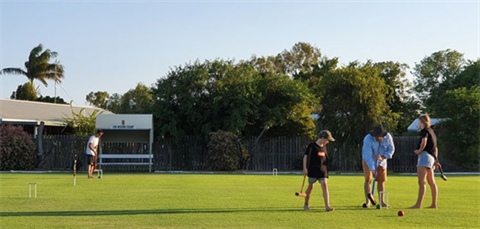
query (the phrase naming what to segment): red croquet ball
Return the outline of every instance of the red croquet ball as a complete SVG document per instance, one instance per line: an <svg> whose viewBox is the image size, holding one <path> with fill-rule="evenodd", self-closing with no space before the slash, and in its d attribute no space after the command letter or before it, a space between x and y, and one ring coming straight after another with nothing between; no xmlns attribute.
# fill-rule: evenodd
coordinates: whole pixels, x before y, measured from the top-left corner
<svg viewBox="0 0 480 229"><path fill-rule="evenodd" d="M402 211L398 211L398 216L404 216L404 212Z"/></svg>

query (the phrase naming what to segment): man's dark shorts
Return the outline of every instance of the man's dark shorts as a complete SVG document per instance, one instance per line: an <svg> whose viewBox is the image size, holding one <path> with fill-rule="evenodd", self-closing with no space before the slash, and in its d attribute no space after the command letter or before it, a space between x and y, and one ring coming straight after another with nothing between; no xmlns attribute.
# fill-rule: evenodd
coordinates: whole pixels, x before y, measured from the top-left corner
<svg viewBox="0 0 480 229"><path fill-rule="evenodd" d="M90 155L87 155L87 161L89 165L94 165L94 156Z"/></svg>

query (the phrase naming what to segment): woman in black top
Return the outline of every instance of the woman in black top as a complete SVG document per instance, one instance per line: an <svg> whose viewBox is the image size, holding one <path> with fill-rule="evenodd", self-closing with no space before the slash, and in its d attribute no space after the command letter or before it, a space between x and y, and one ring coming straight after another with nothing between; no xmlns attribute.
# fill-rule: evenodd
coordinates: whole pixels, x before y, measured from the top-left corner
<svg viewBox="0 0 480 229"><path fill-rule="evenodd" d="M439 166L438 159L438 152L436 136L434 132L430 126L430 119L428 115L421 115L419 118L420 139L418 147L414 152L418 156L417 171L419 190L418 198L416 204L409 208L413 209L417 209L421 208L426 189L425 180L427 180L429 185L431 189L432 197L432 205L428 208L437 208L437 201L438 191L437 186L435 182L434 176L434 172L435 168Z"/></svg>

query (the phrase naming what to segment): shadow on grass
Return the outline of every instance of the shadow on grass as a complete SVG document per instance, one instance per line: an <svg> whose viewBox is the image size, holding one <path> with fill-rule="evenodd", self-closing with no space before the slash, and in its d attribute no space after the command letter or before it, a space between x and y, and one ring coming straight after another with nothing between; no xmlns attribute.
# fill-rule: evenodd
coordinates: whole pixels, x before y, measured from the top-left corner
<svg viewBox="0 0 480 229"><path fill-rule="evenodd" d="M290 209L280 208L277 209L273 208L268 209L162 209L140 210L121 210L99 211L54 211L32 212L1 212L0 215L2 217L14 217L37 216L52 216L56 217L63 216L98 216L121 215L134 215L157 214L190 214L194 213L207 214L230 213L245 212L300 212L304 210L301 208Z"/></svg>

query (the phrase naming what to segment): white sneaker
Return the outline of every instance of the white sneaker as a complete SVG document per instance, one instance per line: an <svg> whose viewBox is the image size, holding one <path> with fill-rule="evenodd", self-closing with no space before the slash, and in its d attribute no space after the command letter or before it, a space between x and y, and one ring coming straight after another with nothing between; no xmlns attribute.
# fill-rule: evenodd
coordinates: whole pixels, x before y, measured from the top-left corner
<svg viewBox="0 0 480 229"><path fill-rule="evenodd" d="M304 205L304 209L305 211L309 211L310 210L309 205Z"/></svg>

